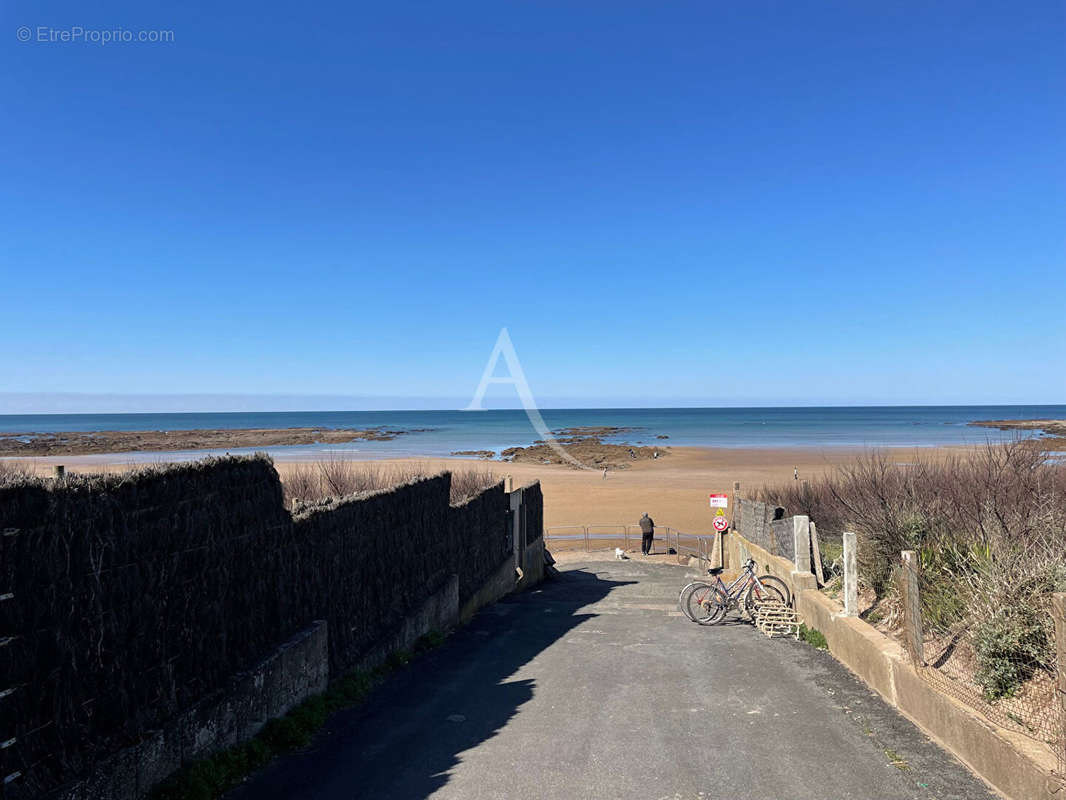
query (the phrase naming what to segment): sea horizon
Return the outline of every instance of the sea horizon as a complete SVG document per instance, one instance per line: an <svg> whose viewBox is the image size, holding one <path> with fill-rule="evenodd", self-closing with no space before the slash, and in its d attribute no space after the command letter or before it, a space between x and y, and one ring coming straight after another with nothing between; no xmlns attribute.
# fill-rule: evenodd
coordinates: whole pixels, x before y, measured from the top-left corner
<svg viewBox="0 0 1066 800"><path fill-rule="evenodd" d="M1004 442L1019 438L1020 433L970 425L978 420L1066 418L1066 405L797 406L596 408L548 408L540 411L549 429L600 426L626 429L603 437L605 442L640 445L733 448L930 447ZM280 458L295 459L342 455L347 458L450 457L458 451L500 451L505 448L528 445L541 438L522 409L444 410L223 412L153 412L65 414L0 414L0 433L46 433L147 430L327 428L382 429L402 432L390 441L359 441L338 445L299 445L227 450L231 453L264 452ZM123 460L186 460L224 452L211 450L126 452L118 454Z"/></svg>

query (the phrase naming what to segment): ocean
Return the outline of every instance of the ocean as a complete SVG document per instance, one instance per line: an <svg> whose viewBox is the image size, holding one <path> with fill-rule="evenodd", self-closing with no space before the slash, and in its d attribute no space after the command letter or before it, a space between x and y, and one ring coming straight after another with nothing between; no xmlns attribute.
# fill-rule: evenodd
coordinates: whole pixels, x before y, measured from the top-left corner
<svg viewBox="0 0 1066 800"><path fill-rule="evenodd" d="M977 444L1013 439L1017 433L970 426L974 420L1051 418L1066 419L1066 405L1004 406L941 406L736 408L550 409L541 412L548 427L611 426L633 429L604 440L633 444L742 448L928 446ZM379 427L412 432L392 440L344 444L264 448L271 454L285 458L320 457L332 453L361 458L448 456L458 450L500 450L507 447L527 445L540 438L522 410L475 411L365 411L0 415L0 432L40 432L130 430L172 430L206 428L277 428L300 427L362 428ZM205 451L166 454L175 459L204 457ZM160 460L162 453L145 453L144 460ZM121 458L134 461L139 455L124 453Z"/></svg>

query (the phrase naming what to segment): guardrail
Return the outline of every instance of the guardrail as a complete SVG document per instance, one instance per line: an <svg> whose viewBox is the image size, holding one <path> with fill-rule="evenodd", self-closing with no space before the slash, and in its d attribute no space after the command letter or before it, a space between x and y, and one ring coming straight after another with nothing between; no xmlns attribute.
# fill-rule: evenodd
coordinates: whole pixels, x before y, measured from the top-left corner
<svg viewBox="0 0 1066 800"><path fill-rule="evenodd" d="M545 547L575 548L587 550L621 547L627 550L638 545L642 539L639 525L628 524L594 523L596 524L551 526L544 529ZM716 562L718 534L690 534L668 526L655 526L655 542L664 542L675 551L679 560L690 557L698 559L701 569Z"/></svg>

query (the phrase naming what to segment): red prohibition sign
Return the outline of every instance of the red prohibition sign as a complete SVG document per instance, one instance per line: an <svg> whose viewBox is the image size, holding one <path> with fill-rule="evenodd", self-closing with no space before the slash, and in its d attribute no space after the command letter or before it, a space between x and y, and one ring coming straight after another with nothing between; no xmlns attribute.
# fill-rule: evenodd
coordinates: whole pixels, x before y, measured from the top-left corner
<svg viewBox="0 0 1066 800"><path fill-rule="evenodd" d="M725 531L728 526L728 520L723 516L721 517L715 517L713 521L713 526L716 531L721 532Z"/></svg>

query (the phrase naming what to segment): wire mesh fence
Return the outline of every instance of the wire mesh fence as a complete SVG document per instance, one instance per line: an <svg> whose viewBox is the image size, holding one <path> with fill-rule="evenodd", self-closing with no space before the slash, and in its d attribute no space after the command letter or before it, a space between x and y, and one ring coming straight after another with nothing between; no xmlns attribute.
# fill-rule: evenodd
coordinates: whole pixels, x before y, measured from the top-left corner
<svg viewBox="0 0 1066 800"><path fill-rule="evenodd" d="M1052 601L1052 611L1055 627L1056 657L1056 693L1058 702L1060 719L1058 744L1056 748L1057 764L1057 777L1061 788L1066 788L1066 593L1059 592L1054 595Z"/></svg>
<svg viewBox="0 0 1066 800"><path fill-rule="evenodd" d="M1066 724L1059 672L1061 659L1056 646L1056 627L1066 625L1063 620L1056 621L1056 607L1050 593L1042 598L1019 590L1016 596L1026 598L1012 605L990 606L958 584L947 581L923 563L921 552L903 551L898 586L903 612L902 642L918 673L938 690L957 699L1004 728L1011 729L1050 746L1056 754L1059 774L1066 774Z"/></svg>

